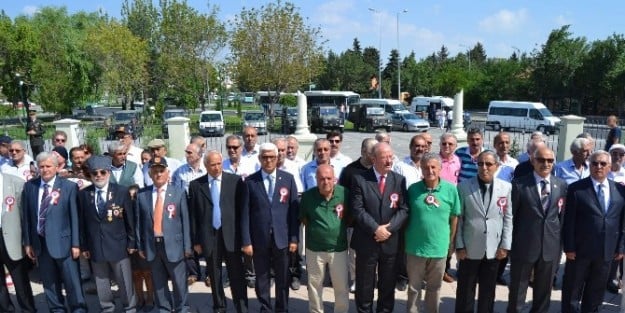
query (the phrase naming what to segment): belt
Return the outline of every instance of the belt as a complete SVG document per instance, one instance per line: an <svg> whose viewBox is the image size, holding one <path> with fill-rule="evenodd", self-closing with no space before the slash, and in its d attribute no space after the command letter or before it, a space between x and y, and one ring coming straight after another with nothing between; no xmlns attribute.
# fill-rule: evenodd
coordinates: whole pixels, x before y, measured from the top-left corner
<svg viewBox="0 0 625 313"><path fill-rule="evenodd" d="M164 237L160 236L156 237L154 237L155 242L158 243L162 243L164 241Z"/></svg>

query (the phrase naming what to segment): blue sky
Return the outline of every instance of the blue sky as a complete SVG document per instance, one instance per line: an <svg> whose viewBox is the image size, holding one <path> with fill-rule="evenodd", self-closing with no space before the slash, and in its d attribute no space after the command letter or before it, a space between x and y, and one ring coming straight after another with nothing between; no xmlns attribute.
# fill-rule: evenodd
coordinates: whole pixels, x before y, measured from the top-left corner
<svg viewBox="0 0 625 313"><path fill-rule="evenodd" d="M359 38L362 47L372 46L377 48L381 45L383 56L387 59L390 50L399 47L402 57L413 51L420 58L439 50L444 44L452 55L466 50L477 42L482 42L489 57L508 57L516 50L528 53L542 45L551 31L569 23L573 35L586 37L590 41L606 38L614 33L625 34L625 5L620 1L613 0L591 1L545 1L525 0L431 1L397 0L293 0L302 15L308 18L309 25L319 27L327 41L326 48L341 52L351 47L354 38ZM69 12L103 10L115 17L120 17L122 0L67 0L63 1L43 0L27 0L17 1L5 0L0 6L9 16L14 17L21 14L31 14L43 6L66 6ZM252 0L214 0L209 2L219 8L219 15L222 20L232 19L244 7L256 7L274 1ZM206 0L188 0L188 4L202 12L207 12L209 4ZM397 21L398 11L399 15L399 45L397 34Z"/></svg>

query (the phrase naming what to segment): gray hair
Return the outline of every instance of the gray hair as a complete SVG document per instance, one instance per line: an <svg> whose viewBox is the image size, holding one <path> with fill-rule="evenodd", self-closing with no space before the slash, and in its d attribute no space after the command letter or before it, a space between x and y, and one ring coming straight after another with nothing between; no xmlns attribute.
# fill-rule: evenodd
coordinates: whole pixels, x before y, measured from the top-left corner
<svg viewBox="0 0 625 313"><path fill-rule="evenodd" d="M207 162L209 157L213 155L219 155L222 159L223 161L223 157L221 152L217 150L211 150L207 151L204 157L204 163L206 163Z"/></svg>
<svg viewBox="0 0 625 313"><path fill-rule="evenodd" d="M36 158L37 165L39 166L40 163L44 161L50 160L52 161L54 166L57 167L58 165L58 160L56 156L56 155L51 152L44 151L44 152L39 153Z"/></svg>
<svg viewBox="0 0 625 313"><path fill-rule="evenodd" d="M278 154L278 150L276 145L272 143L266 142L267 143L262 143L259 148L259 154L262 154L263 151L271 151L275 153L276 155Z"/></svg>
<svg viewBox="0 0 625 313"><path fill-rule="evenodd" d="M590 140L584 137L577 137L571 142L570 147L570 153L577 152L583 149L583 147L591 143Z"/></svg>
<svg viewBox="0 0 625 313"><path fill-rule="evenodd" d="M608 161L611 165L612 162L610 153L604 150L597 150L590 155L589 160L591 162L596 161L596 160L599 156L603 155L607 156Z"/></svg>
<svg viewBox="0 0 625 313"><path fill-rule="evenodd" d="M110 143L109 144L107 148L108 148L108 152L109 154L113 154L118 151L121 151L126 149L126 146L120 142L118 141L114 141Z"/></svg>
<svg viewBox="0 0 625 313"><path fill-rule="evenodd" d="M202 147L196 143L191 143L187 146L189 146L193 147L195 153L196 152L197 154L201 154L202 150Z"/></svg>
<svg viewBox="0 0 625 313"><path fill-rule="evenodd" d="M544 134L540 131L535 131L531 133L530 139L539 139L543 141L545 140L544 138Z"/></svg>
<svg viewBox="0 0 625 313"><path fill-rule="evenodd" d="M315 150L319 145L323 143L327 143L329 146L330 142L327 139L323 138L319 138L315 140L314 145Z"/></svg>
<svg viewBox="0 0 625 313"><path fill-rule="evenodd" d="M439 154L438 153L428 152L429 153L425 153L421 159L420 164L422 166L426 165L430 160L436 160L439 164L440 165L442 164L442 160Z"/></svg>
<svg viewBox="0 0 625 313"><path fill-rule="evenodd" d="M457 138L454 134L447 132L449 133L444 133L440 136L440 140L441 142L448 138L453 138L456 143L458 142Z"/></svg>
<svg viewBox="0 0 625 313"><path fill-rule="evenodd" d="M240 136L234 135L230 135L226 137L226 143L232 140L237 140L240 146L241 145L243 144L242 139Z"/></svg>
<svg viewBox="0 0 625 313"><path fill-rule="evenodd" d="M500 160L500 159L496 152L492 150L485 150L480 153L479 153L477 158L478 160L484 156L492 156L496 162L497 163L499 164Z"/></svg>
<svg viewBox="0 0 625 313"><path fill-rule="evenodd" d="M276 137L271 140L271 142L277 146L279 143L284 142L286 145L287 143L287 139L284 137Z"/></svg>
<svg viewBox="0 0 625 313"><path fill-rule="evenodd" d="M386 131L378 131L375 136L375 140L376 140L379 142L390 142L391 137L390 136Z"/></svg>
<svg viewBox="0 0 625 313"><path fill-rule="evenodd" d="M9 144L13 145L15 144L19 145L21 149L26 150L26 145L24 141L18 140L14 140Z"/></svg>

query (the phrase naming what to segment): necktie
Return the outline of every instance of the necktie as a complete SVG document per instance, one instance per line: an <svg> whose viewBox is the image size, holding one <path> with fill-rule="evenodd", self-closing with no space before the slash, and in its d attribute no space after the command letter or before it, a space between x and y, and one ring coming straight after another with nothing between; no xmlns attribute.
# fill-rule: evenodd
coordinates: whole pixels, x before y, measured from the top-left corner
<svg viewBox="0 0 625 313"><path fill-rule="evenodd" d="M213 205L212 220L212 224L214 228L215 229L219 229L221 226L221 220L220 197L220 189L217 183L218 181L217 179L213 179L212 183L211 184L211 197Z"/></svg>
<svg viewBox="0 0 625 313"><path fill-rule="evenodd" d="M602 184L598 184L597 187L597 196L602 209L605 213L607 209L605 203L605 195L603 190L603 186Z"/></svg>
<svg viewBox="0 0 625 313"><path fill-rule="evenodd" d="M540 197L542 206L544 211L545 211L549 208L550 204L550 199L549 194L550 196L549 186L548 182L545 180L543 180L539 183L541 183L541 192Z"/></svg>
<svg viewBox="0 0 625 313"><path fill-rule="evenodd" d="M154 235L157 236L162 236L162 225L163 211L163 207L164 203L162 194L163 190L162 189L158 189L157 191L157 195L154 212L153 213L153 225Z"/></svg>
<svg viewBox="0 0 625 313"><path fill-rule="evenodd" d="M382 194L384 193L385 185L385 177L384 175L380 175L380 179L378 185L379 190L380 194Z"/></svg>
<svg viewBox="0 0 625 313"><path fill-rule="evenodd" d="M484 207L487 208L489 207L490 203L490 184L484 184L483 200Z"/></svg>
<svg viewBox="0 0 625 313"><path fill-rule="evenodd" d="M47 209L48 209L51 200L49 194L49 187L51 187L47 184L43 184L43 191L40 204L39 210L39 214L38 218L39 220L38 227L37 231L39 235L44 236L45 234L45 225Z"/></svg>
<svg viewBox="0 0 625 313"><path fill-rule="evenodd" d="M268 193L267 193L269 201L272 202L272 200L274 192L274 188L273 177L270 175L267 176L268 182Z"/></svg>
<svg viewBox="0 0 625 313"><path fill-rule="evenodd" d="M97 199L96 197L97 205L97 209L98 213L101 213L104 208L106 204L105 199L104 201L103 193L104 191L100 189L100 190L97 191Z"/></svg>

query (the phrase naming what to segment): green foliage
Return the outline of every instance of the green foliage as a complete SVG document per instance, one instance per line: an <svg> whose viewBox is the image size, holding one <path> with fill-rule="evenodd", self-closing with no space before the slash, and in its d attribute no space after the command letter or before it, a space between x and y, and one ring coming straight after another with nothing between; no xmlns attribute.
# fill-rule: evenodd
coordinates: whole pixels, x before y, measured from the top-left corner
<svg viewBox="0 0 625 313"><path fill-rule="evenodd" d="M293 107L297 106L297 99L296 95L290 94L284 94L282 95L281 95L278 103L282 105Z"/></svg>

